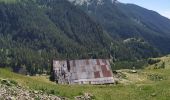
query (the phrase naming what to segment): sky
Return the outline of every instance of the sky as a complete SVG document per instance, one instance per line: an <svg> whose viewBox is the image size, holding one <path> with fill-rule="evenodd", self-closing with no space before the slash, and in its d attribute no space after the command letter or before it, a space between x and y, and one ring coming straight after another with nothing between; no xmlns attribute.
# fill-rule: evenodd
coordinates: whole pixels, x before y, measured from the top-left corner
<svg viewBox="0 0 170 100"><path fill-rule="evenodd" d="M123 3L131 3L136 4L142 7L146 8L150 10L153 10L166 17L170 19L170 0L117 0Z"/></svg>

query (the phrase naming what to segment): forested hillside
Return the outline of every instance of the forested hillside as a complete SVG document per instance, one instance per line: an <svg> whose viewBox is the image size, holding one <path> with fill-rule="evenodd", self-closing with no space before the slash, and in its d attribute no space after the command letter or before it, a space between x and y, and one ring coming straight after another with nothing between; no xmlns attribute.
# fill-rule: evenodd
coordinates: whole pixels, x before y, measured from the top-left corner
<svg viewBox="0 0 170 100"><path fill-rule="evenodd" d="M21 67L24 73L28 71L29 74L41 73L47 70L48 71L50 70L52 59L74 59L97 58L108 58L113 57L114 61L127 60L129 61L134 60L144 59L150 57L154 57L159 55L159 52L147 41L142 37L134 37L129 39L123 38L119 35L115 34L110 34L110 31L106 30L101 23L96 19L91 17L84 11L78 7L72 4L66 0L1 0L0 3L0 66L7 67L12 67L17 72ZM129 22L122 23L121 26ZM123 28L123 30L127 30Z"/></svg>
<svg viewBox="0 0 170 100"><path fill-rule="evenodd" d="M68 6L68 8L64 8L64 5L67 5L68 2L64 3L63 1L59 1L61 2L59 10L62 10L59 12L54 9L54 11L49 10L52 5L48 6L48 2L44 1L47 5L40 5L33 1L18 1L10 3L3 3L5 2L0 3L0 22L1 28L0 26L1 39L0 37L1 47L1 66L23 67L27 67L27 70L32 71L29 73L41 72L45 69L50 68L51 60L55 58L62 59L71 58L75 58L88 57L88 53L93 51L97 53L101 52L105 52L105 53L98 54L103 57L108 57L106 50L107 45L106 40L109 45L109 37L105 36L103 30L94 22L89 19L89 17L82 13L72 6ZM65 20L62 16L64 16L65 10L70 10L69 13L75 13L77 19L73 21L74 17L71 16L67 18ZM68 24L73 24L78 26L69 25L68 28L72 28L70 32L69 29L63 29L68 27L59 22L63 20L65 21L69 20L68 18L72 21ZM83 24L79 21L84 20L85 23ZM56 11L58 13L52 13ZM62 15L58 16L54 14ZM57 18L52 18L56 16ZM58 1L55 2L58 4Z"/></svg>
<svg viewBox="0 0 170 100"><path fill-rule="evenodd" d="M142 38L158 49L159 49L160 52L165 53L169 53L170 51L170 47L167 45L170 45L170 21L169 19L162 16L156 12L149 10L146 9L133 4L125 4L121 3L116 0L113 1L113 0L82 0L82 2L77 2L80 0L68 0L74 2L71 2L84 11L94 19L102 25L103 29L107 31L114 38L112 39L117 39L117 36L121 38L121 39L125 39L134 37L138 37Z"/></svg>

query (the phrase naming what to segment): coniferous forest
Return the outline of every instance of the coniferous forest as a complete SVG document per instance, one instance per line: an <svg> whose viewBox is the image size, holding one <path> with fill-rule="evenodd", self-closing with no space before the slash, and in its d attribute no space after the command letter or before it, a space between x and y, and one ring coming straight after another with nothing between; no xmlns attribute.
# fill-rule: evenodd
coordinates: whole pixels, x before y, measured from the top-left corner
<svg viewBox="0 0 170 100"><path fill-rule="evenodd" d="M93 7L90 9L92 13L88 13L85 6L82 7L72 4L66 0L1 0L0 3L0 66L5 67L10 67L16 71L21 68L26 70L31 75L38 73L42 73L50 70L53 59L75 59L98 58L113 58L113 62L122 61L135 61L149 58L150 57L156 57L160 55L165 54L170 52L168 45L170 44L170 34L168 34L170 25L170 20L167 19L154 12L139 7L135 5L130 5L116 4L111 6L109 5L104 5L95 13L93 13ZM149 22L144 19L149 19L153 18L152 15L156 16L157 22L153 21ZM165 26L160 29L156 26L158 23ZM114 12L114 14L106 12L107 11L103 9L109 9L110 12ZM138 13L138 10L142 11L142 12L147 14ZM132 9L136 6L136 10ZM140 18L141 22L138 22ZM128 10L127 12L124 10Z"/></svg>

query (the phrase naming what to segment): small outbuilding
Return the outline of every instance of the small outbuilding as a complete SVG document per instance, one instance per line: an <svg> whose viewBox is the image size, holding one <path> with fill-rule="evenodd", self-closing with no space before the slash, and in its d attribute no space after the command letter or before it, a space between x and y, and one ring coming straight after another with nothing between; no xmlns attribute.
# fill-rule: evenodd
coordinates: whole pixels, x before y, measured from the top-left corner
<svg viewBox="0 0 170 100"><path fill-rule="evenodd" d="M55 80L57 83L62 84L110 84L114 83L115 79L114 81L113 75L110 64L109 60L105 59L85 59L83 60L54 60L53 63L53 69Z"/></svg>

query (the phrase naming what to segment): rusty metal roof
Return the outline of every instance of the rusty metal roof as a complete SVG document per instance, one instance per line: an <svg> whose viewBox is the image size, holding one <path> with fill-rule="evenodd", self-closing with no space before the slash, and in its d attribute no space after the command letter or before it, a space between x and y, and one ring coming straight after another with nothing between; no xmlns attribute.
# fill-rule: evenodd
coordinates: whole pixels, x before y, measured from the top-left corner
<svg viewBox="0 0 170 100"><path fill-rule="evenodd" d="M63 69L67 72L65 73L69 73L70 77L69 75L69 83L72 84L76 83L83 84L97 84L112 83L114 82L113 75L110 65L109 60L103 59L86 59L82 60L70 60L69 63L70 70L66 69ZM68 65L67 61L54 61L53 66L54 66L54 70L58 70L62 68L62 67L67 68Z"/></svg>

